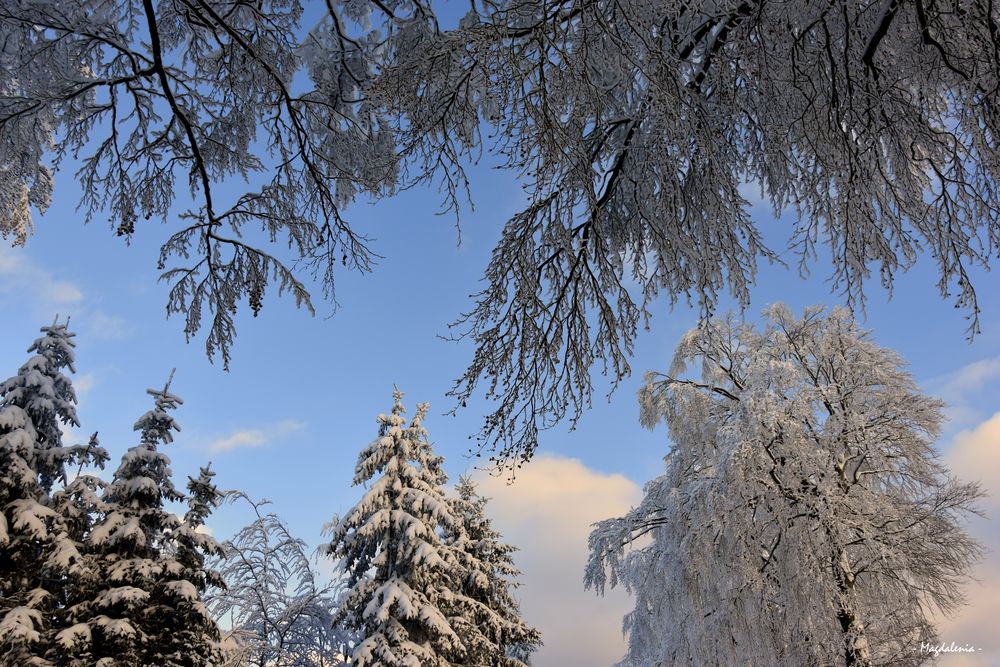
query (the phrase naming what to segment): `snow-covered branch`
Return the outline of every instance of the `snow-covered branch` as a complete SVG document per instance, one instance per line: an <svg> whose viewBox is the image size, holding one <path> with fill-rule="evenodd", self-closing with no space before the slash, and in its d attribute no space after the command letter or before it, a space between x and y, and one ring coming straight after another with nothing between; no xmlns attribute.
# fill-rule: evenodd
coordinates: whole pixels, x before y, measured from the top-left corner
<svg viewBox="0 0 1000 667"><path fill-rule="evenodd" d="M601 592L608 586L624 585L636 597L636 609L624 619L630 642L622 667L656 664L826 664L844 666L921 665L931 657L917 650L919 643L936 641L930 610L950 612L962 604L962 587L982 549L962 528L983 494L979 485L956 481L938 459L933 443L943 418L942 403L921 393L896 354L876 345L844 309L809 309L798 319L781 304L768 309L763 332L733 318L716 320L684 337L668 377L651 374L640 396L646 425L665 420L673 446L665 460L666 472L646 485L644 501L625 516L599 522L591 535L586 584ZM688 367L701 371L697 380L679 376Z"/></svg>

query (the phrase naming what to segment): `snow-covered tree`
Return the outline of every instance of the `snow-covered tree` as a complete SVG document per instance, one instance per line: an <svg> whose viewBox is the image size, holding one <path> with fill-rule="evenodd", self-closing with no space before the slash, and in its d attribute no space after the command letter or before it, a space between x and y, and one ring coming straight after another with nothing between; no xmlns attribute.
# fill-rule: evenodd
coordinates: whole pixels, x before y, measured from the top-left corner
<svg viewBox="0 0 1000 667"><path fill-rule="evenodd" d="M303 541L293 536L279 516L272 512L264 512L267 501L254 501L242 492L232 491L227 494L230 501L243 501L253 510L255 519L222 545L223 553L215 565L226 584L207 599L217 620L230 628L228 639L233 646L228 664L234 667L326 667L342 664L351 642L351 636L333 622L337 594L341 589L339 579L324 583Z"/></svg>
<svg viewBox="0 0 1000 667"><path fill-rule="evenodd" d="M107 451L99 445L96 432L91 437L87 445L74 445L68 448L67 464L76 464L76 469L66 484L52 495L51 505L76 549L73 570L63 582L53 623L52 639L46 642L48 661L60 667L90 667L95 661L92 651L90 627L87 623L94 594L102 587L99 558L90 546L90 532L108 507L101 497L105 483L96 473L96 469L103 469L109 458Z"/></svg>
<svg viewBox="0 0 1000 667"><path fill-rule="evenodd" d="M167 594L164 611L166 617L158 628L165 646L164 654L170 656L161 664L170 665L217 666L222 656L220 649L220 630L207 604L207 591L227 586L224 579L207 559L223 555L222 547L205 528L205 520L218 506L222 496L212 480L215 474L208 466L201 468L197 478L189 477L186 512L181 523L171 532L169 541L160 556L168 563L163 569L169 580L164 587Z"/></svg>
<svg viewBox="0 0 1000 667"><path fill-rule="evenodd" d="M72 445L64 448L66 455L64 464L77 466L71 475L67 474L67 482L52 494L52 507L65 523L69 534L80 544L86 542L95 517L107 507L100 497L105 483L96 473L96 469L103 469L110 458L109 454L99 443L98 434L94 433L90 438L87 445Z"/></svg>
<svg viewBox="0 0 1000 667"><path fill-rule="evenodd" d="M0 666L104 667L146 665L169 667L207 667L216 664L218 629L200 598L207 586L222 583L204 564L204 556L218 553L218 545L199 529L218 498L207 468L190 485L189 510L183 520L164 510L163 501L183 499L170 482L169 460L157 451L157 444L169 442L176 424L166 412L181 401L166 390L153 392L156 407L141 418L135 428L142 431L142 444L126 453L112 483L108 486L95 474L109 459L94 433L86 445L63 443L63 429L77 424L74 390L63 369L74 371L73 334L57 319L28 350L34 354L12 378L0 384Z"/></svg>
<svg viewBox="0 0 1000 667"><path fill-rule="evenodd" d="M522 667L529 664L530 656L541 644L541 634L521 619L519 604L513 593L520 573L515 567L512 555L517 548L501 541L503 537L494 529L486 511L488 500L477 493L476 485L470 478L461 477L455 489L459 496L449 499L451 511L457 522L457 530L446 536L446 545L452 548L448 558L454 559L459 581L450 607L449 621L464 646L464 657L455 663L483 667Z"/></svg>
<svg viewBox="0 0 1000 667"><path fill-rule="evenodd" d="M926 663L932 656L919 650L921 641L934 643L933 612L952 612L963 602L961 587L981 549L963 530L963 522L981 494L979 486L955 481L938 458L933 444L943 418L942 403L921 393L898 355L874 343L845 310L808 309L800 319L780 304L767 309L763 331L727 318L685 336L666 375L650 374L640 397L644 425L666 421L672 443L664 474L647 484L643 502L624 517L600 522L591 535L587 583L602 592L606 585L623 585L635 595L636 608L624 619L630 645L621 666L738 664L775 665L904 666ZM644 546L635 542L643 535L652 540Z"/></svg>
<svg viewBox="0 0 1000 667"><path fill-rule="evenodd" d="M80 541L85 531L86 520L69 512L64 498L85 495L86 479L72 481L71 485L51 496L56 481L66 482L65 467L67 463L102 465L105 455L94 440L86 447L63 445L61 427L77 425L74 390L63 369L74 371L74 345L67 325L57 321L41 330L43 334L27 351L35 353L12 378L0 384L0 657L0 665L44 664L60 652L54 637L66 620L67 609L77 588L92 575L83 554Z"/></svg>
<svg viewBox="0 0 1000 667"><path fill-rule="evenodd" d="M483 382L499 403L482 434L505 457L531 454L540 428L581 414L589 402L595 363L617 381L626 376L636 331L656 300L695 300L707 315L723 290L747 304L760 260L773 261L784 248L767 248L750 216L749 186L777 210L798 213L787 243L805 273L816 261L818 244L829 246L834 288L858 303L873 269L886 286L923 256L937 265L941 296L952 295L970 314L970 335L978 329L978 306L969 268L987 264L1000 245L997 83L1000 79L1000 8L991 0L830 2L737 0L475 0L457 26L442 27L432 0L333 0L308 13L298 0L265 0L251 6L219 0L6 0L0 14L0 231L23 243L31 230L31 209L49 206L54 180L48 157L79 156L85 212L108 214L117 234L130 238L145 218L166 218L184 185L196 201L163 247L159 262L172 286L167 307L185 318L185 332L196 332L210 311L207 349L228 356L234 333L233 311L243 299L256 313L268 287L310 306L300 271L315 271L332 291L337 264L367 270L375 257L366 238L343 217L342 209L359 191L378 195L423 179L437 179L453 206L467 187L462 165L486 145L524 179L529 202L507 225L486 272L487 284L457 333L474 339L478 352L454 391L460 403Z"/></svg>
<svg viewBox="0 0 1000 667"><path fill-rule="evenodd" d="M347 577L348 590L341 598L335 622L358 632L358 643L352 651L351 662L359 667L446 667L462 661L456 658L464 653L461 642L446 616L454 599L455 571L449 548L442 543L441 533L459 530L441 486L447 481L439 457L434 455L423 422L429 405L420 404L410 425L406 426L401 391L395 390L392 414L378 414L379 437L360 452L355 470L354 485L370 484L364 496L343 518L332 522L329 554L338 559Z"/></svg>
<svg viewBox="0 0 1000 667"><path fill-rule="evenodd" d="M100 559L101 587L87 608L91 617L85 622L94 658L98 667L124 667L134 665L159 665L169 667L210 665L217 657L219 631L200 595L214 579L203 567L203 554L216 552L213 539L197 530L210 508L216 493L207 474L192 483L193 493L186 522L165 508L163 503L185 499L171 481L170 460L158 447L173 441L173 431L181 430L169 412L183 401L169 391L169 380L162 390L147 390L154 397L154 407L138 420L134 429L141 432L139 444L127 450L104 494L105 516L90 532L90 543Z"/></svg>
<svg viewBox="0 0 1000 667"><path fill-rule="evenodd" d="M9 0L0 8L0 233L22 244L31 230L31 207L44 211L50 203L55 175L46 161L53 152L57 163L68 153L80 159L85 217L107 216L117 235L129 238L149 218L166 219L178 194L190 193L194 202L163 247L159 265L172 285L167 310L183 315L189 335L201 328L203 309L213 314L206 350L220 351L228 363L236 305L245 299L256 314L267 290L290 293L297 304L312 308L309 294L292 265L310 264L331 294L337 265L367 271L375 258L366 238L341 217L341 208L359 192L377 193L393 184L397 173L395 147L389 127L362 91L375 64L369 58L375 43L347 29L359 18L357 7L336 0L312 30L302 26L303 6L296 0L267 0L253 5L205 0L178 3L149 0ZM421 3L397 3L398 15L387 22L387 39L396 40L395 32L412 32ZM248 174L260 174L253 186L239 185ZM227 180L239 190L232 195L221 184Z"/></svg>
<svg viewBox="0 0 1000 667"><path fill-rule="evenodd" d="M38 475L42 492L49 494L56 482L65 479L65 466L67 453L62 446L62 427L79 426L76 410L76 396L69 378L62 370L75 373L74 333L68 331L68 324L58 324L58 317L52 325L40 328L44 335L33 342L27 351L34 354L19 370L17 374L0 385L0 393L3 397L3 404L17 406L25 410L32 422L36 436L35 452L31 467Z"/></svg>

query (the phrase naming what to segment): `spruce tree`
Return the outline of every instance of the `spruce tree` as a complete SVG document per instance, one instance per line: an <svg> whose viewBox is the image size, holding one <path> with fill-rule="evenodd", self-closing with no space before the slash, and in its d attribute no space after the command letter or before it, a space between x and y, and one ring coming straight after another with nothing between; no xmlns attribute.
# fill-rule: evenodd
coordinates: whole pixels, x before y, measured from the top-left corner
<svg viewBox="0 0 1000 667"><path fill-rule="evenodd" d="M68 448L67 464L76 464L75 475L52 496L52 506L62 521L73 544L77 545L81 558L79 566L72 572L72 578L63 586L58 619L55 624L53 641L46 642L48 659L61 667L89 667L94 664L91 627L87 622L93 597L101 586L100 573L96 555L89 544L90 533L98 517L103 515L108 506L100 496L105 483L97 474L83 472L87 467L103 469L109 457L94 432L87 445L75 445Z"/></svg>
<svg viewBox="0 0 1000 667"><path fill-rule="evenodd" d="M494 528L486 512L487 498L478 495L475 483L469 477L461 477L456 487L457 497L449 500L451 511L456 520L455 529L447 536L446 543L451 549L449 556L455 562L458 579L449 620L462 641L465 651L461 664L482 667L523 667L529 663L529 657L541 644L539 631L527 625L521 617L519 605L513 594L519 572L514 565L512 554L517 548L501 541L502 537Z"/></svg>
<svg viewBox="0 0 1000 667"><path fill-rule="evenodd" d="M5 404L0 410L0 553L0 657L3 665L31 664L41 639L49 594L42 585L37 567L41 547L49 540L54 516L43 503L35 469L37 435L29 415L20 406Z"/></svg>
<svg viewBox="0 0 1000 667"><path fill-rule="evenodd" d="M61 426L78 425L73 386L63 370L75 372L73 335L57 318L29 348L34 354L13 377L0 384L0 665L48 665L58 652L53 638L66 621L67 601L80 582L89 578L88 564L75 537L80 537L79 526L60 513L59 503L50 495L56 481L66 481L65 465L72 460L84 464L100 460L100 447L63 447Z"/></svg>
<svg viewBox="0 0 1000 667"><path fill-rule="evenodd" d="M36 435L32 468L38 474L41 490L49 494L57 480L65 480L66 451L62 448L62 426L79 426L76 410L76 396L70 379L62 372L64 368L75 374L75 334L68 331L68 323L59 325L57 317L52 325L41 328L42 335L27 350L35 353L19 370L17 374L0 385L0 393L3 397L2 404L22 407L30 416Z"/></svg>
<svg viewBox="0 0 1000 667"><path fill-rule="evenodd" d="M90 624L97 667L122 667L151 664L160 667L209 665L219 632L200 599L201 589L211 581L194 552L210 547L208 536L196 537L196 529L211 505L210 477L206 474L195 483L188 520L196 524L185 527L183 520L164 508L164 503L185 499L171 481L170 459L157 448L172 442L173 432L181 430L169 412L183 402L169 392L169 380L163 390L147 390L154 397L154 407L139 419L134 429L141 432L140 443L126 452L102 500L109 506L103 520L91 531L91 543L100 556L101 575L105 585L92 602Z"/></svg>
<svg viewBox="0 0 1000 667"><path fill-rule="evenodd" d="M169 579L160 591L166 594L162 602L169 611L159 628L164 647L164 665L208 665L218 661L220 633L217 625L203 598L210 587L224 588L225 584L220 575L207 565L207 557L222 557L223 550L216 540L204 530L205 520L219 504L222 496L212 480L215 474L208 466L201 468L198 478L189 478L187 503L188 508L183 521L173 532L172 539L166 549L164 570Z"/></svg>
<svg viewBox="0 0 1000 667"><path fill-rule="evenodd" d="M461 642L447 619L447 608L454 596L450 588L453 582L452 564L438 531L456 531L457 525L441 488L447 479L441 467L441 458L434 455L423 422L428 406L420 404L410 425L406 428L401 393L395 389L392 413L378 415L379 437L359 453L353 484L371 483L363 498L339 521L334 522L329 554L340 558L348 580L348 591L343 597L335 621L358 631L359 642L352 652L351 663L359 667L445 667L463 652Z"/></svg>

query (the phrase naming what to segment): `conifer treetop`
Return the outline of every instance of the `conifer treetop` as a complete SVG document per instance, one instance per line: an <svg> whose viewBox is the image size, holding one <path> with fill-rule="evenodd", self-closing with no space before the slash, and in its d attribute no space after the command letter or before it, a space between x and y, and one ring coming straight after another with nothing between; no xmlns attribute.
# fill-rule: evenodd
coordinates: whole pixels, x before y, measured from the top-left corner
<svg viewBox="0 0 1000 667"><path fill-rule="evenodd" d="M65 463L69 454L62 446L62 426L79 426L76 410L76 395L70 379L63 371L75 372L75 334L68 330L69 319L60 324L57 316L51 325L41 327L42 336L36 339L28 349L33 355L20 368L17 374L0 384L0 406L11 405L24 409L30 417L36 435L34 459L29 463L39 475L43 490L48 493L59 479L65 480Z"/></svg>
<svg viewBox="0 0 1000 667"><path fill-rule="evenodd" d="M360 667L379 665L384 667L447 666L451 656L462 655L463 647L447 617L447 605L454 595L451 587L457 575L449 569L452 561L440 535L457 527L442 487L446 480L441 457L434 455L423 421L429 406L421 404L407 427L401 392L396 388L391 414L378 414L379 436L359 453L353 484L370 484L362 499L331 527L329 554L338 559L347 577L348 588L334 621L357 631L359 641L352 654L352 661Z"/></svg>

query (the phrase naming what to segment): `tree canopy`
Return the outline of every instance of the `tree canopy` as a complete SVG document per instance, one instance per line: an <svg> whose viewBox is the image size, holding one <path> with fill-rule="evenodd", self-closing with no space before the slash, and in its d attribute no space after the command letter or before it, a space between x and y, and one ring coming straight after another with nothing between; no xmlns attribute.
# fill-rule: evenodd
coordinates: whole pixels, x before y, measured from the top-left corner
<svg viewBox="0 0 1000 667"><path fill-rule="evenodd" d="M630 646L619 667L679 664L829 665L855 667L920 665L934 660L921 646L936 644L935 611L952 612L963 604L962 587L983 550L965 531L965 523L983 492L978 484L956 481L933 448L943 418L941 402L922 394L896 354L875 344L844 310L808 309L800 319L782 305L769 308L763 330L730 320L715 320L683 338L668 374L650 374L640 397L645 425L666 421L672 443L663 475L646 484L644 500L626 515L594 524L586 583L599 590L622 583L635 597L636 609L625 617Z"/></svg>
<svg viewBox="0 0 1000 667"><path fill-rule="evenodd" d="M531 653L541 645L540 632L523 621L514 591L518 574L511 555L516 548L503 542L485 512L487 500L476 493L474 484L463 477L456 488L457 497L447 498L443 486L448 481L442 467L443 457L435 455L423 423L429 404L420 404L407 427L401 391L395 389L392 413L378 415L379 437L360 451L355 469L354 485L366 484L367 492L345 516L331 521L328 553L336 558L349 586L341 598L333 622L355 632L357 639L349 660L360 667L415 667L426 666L527 667Z"/></svg>
<svg viewBox="0 0 1000 667"><path fill-rule="evenodd" d="M1000 195L997 190L1000 62L1000 11L991 0L851 2L720 0L693 4L684 0L475 0L457 25L443 27L436 4L423 0L328 0L316 14L294 0L265 0L252 4L223 0L9 0L0 9L0 231L23 244L31 228L31 206L43 211L53 196L53 164L73 155L88 217L107 213L116 233L130 239L143 218L170 219L173 232L157 260L171 289L166 310L183 317L185 334L195 336L208 314L206 349L229 361L239 303L257 313L267 290L290 293L299 305L313 308L303 275L315 274L331 298L339 268L371 270L376 250L343 212L358 193L378 196L427 180L441 185L446 206L457 206L468 185L464 168L485 147L522 177L529 202L508 221L485 272L486 284L454 331L477 346L472 361L452 390L458 405L479 391L496 400L479 437L502 460L531 457L541 428L579 417L590 402L595 366L616 383L629 374L633 343L658 303L691 302L707 317L724 293L747 305L760 264L788 250L804 275L828 254L833 288L853 307L873 277L891 291L896 276L921 260L937 265L940 293L968 312L970 337L978 330L978 300L969 272L1000 251ZM784 248L768 247L750 213L748 190L758 189L774 210L797 213ZM248 179L228 200L219 182Z"/></svg>
<svg viewBox="0 0 1000 667"><path fill-rule="evenodd" d="M304 541L292 535L284 521L276 513L267 511L268 500L255 501L241 491L230 491L225 495L230 502L249 505L253 519L222 545L223 556L215 562L226 586L217 588L206 600L216 619L230 628L226 640L231 649L224 667L327 667L332 664L341 664L340 657L346 655L355 638L343 628L332 623L341 587L337 572L328 582L320 575L318 559L311 557Z"/></svg>

